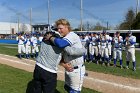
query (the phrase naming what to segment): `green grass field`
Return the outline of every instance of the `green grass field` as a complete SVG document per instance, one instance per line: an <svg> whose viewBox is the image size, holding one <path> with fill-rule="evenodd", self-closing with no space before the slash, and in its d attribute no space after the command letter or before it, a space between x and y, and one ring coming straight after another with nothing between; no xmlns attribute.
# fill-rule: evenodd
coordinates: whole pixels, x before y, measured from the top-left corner
<svg viewBox="0 0 140 93"><path fill-rule="evenodd" d="M85 63L86 67L86 70L88 70L92 71L105 73L110 74L121 76L125 77L129 77L133 78L140 79L140 73L139 75L140 71L140 51L136 51L136 55L137 65L136 63L137 68L136 66L137 70L135 71L136 72L132 71L132 63L130 63L130 68L129 70L125 69L126 64L125 61L125 52L123 52L123 63L124 69L120 69L120 67L117 67L115 68L111 66L109 67L98 65L97 65L94 63L92 63L88 64L87 62ZM16 56L17 54L17 48L16 50L17 45L5 45L1 44L0 47L0 53L3 54L11 55L14 56L12 55ZM12 47L12 48L8 48L8 47ZM16 48L13 48L14 46ZM111 62L112 64L114 63L112 62ZM118 63L119 65L119 62Z"/></svg>
<svg viewBox="0 0 140 93"><path fill-rule="evenodd" d="M0 93L32 93L31 90L33 86L33 81L32 83L33 76L32 78L33 73L24 71L25 70L22 70L8 66L0 64ZM0 52L1 54L5 54L13 56L16 56L17 54L17 49L13 47L17 47L17 45L0 45ZM58 81L57 83L57 87L56 91L57 89L56 93L66 93L63 87L64 86L64 82L62 81ZM83 88L81 92L82 93L100 93L98 92L97 91L86 88Z"/></svg>
<svg viewBox="0 0 140 93"><path fill-rule="evenodd" d="M31 93L29 87L30 89L33 85L32 80L32 73L21 70L14 68L4 65L0 64L0 93ZM57 92L55 93L67 93L64 91L64 87L63 89L64 82L60 81L58 81L57 88ZM83 88L82 93L100 93L93 90L85 88Z"/></svg>
<svg viewBox="0 0 140 93"><path fill-rule="evenodd" d="M123 52L123 69L120 69L119 64L119 60L117 63L117 67L113 67L113 60L111 63L112 66L108 67L107 66L103 66L100 64L98 65L94 63L90 63L86 62L85 65L86 65L86 69L91 71L100 72L104 73L111 74L119 76L128 77L136 79L140 79L140 73L139 75L140 71L140 51L136 51L136 59L137 63L136 64L136 69L138 70L134 71L133 72L132 66L132 62L130 62L130 69L126 69L126 62L125 57L126 55L124 51Z"/></svg>

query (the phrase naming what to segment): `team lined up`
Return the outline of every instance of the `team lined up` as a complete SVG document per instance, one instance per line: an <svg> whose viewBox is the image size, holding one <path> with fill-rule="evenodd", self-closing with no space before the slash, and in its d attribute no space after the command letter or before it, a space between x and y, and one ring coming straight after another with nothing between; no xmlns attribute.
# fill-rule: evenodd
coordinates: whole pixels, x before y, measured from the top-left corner
<svg viewBox="0 0 140 93"><path fill-rule="evenodd" d="M126 68L129 69L129 64L132 59L133 68L134 72L136 70L136 66L135 49L136 37L132 35L132 32L130 31L128 31L126 36L124 40L122 36L120 36L120 32L117 31L112 38L109 33L110 32L106 32L105 30L101 33L94 33L96 32L85 34L87 35L81 34L79 34L79 35L81 39L81 41L83 45L87 50L87 51L84 55L84 61L87 61L87 58L89 62L91 62L95 61L97 65L98 63L99 65L99 61L101 60L101 64L103 65L107 64L107 66L110 66L111 60L112 58L114 61L114 67L116 67L116 63L118 59L119 59L121 70L123 67L122 50L123 47L125 47L126 53Z"/></svg>
<svg viewBox="0 0 140 93"><path fill-rule="evenodd" d="M18 55L20 59L24 56L24 57L28 59L29 58L31 57L36 58L38 55L39 50L39 46L42 41L43 37L43 35L35 33L31 34L33 35L29 34L25 34L20 33L16 34L18 35L16 38L16 39L18 43Z"/></svg>

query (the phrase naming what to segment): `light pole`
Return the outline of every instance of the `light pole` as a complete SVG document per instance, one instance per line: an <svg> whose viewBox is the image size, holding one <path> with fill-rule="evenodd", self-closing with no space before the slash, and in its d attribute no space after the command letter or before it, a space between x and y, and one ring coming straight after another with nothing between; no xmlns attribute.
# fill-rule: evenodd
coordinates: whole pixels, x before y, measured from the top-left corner
<svg viewBox="0 0 140 93"><path fill-rule="evenodd" d="M48 25L47 30L50 31L50 0L48 0L47 4L48 2Z"/></svg>
<svg viewBox="0 0 140 93"><path fill-rule="evenodd" d="M32 7L30 10L30 22L31 32L32 34Z"/></svg>
<svg viewBox="0 0 140 93"><path fill-rule="evenodd" d="M19 32L20 27L19 29L20 23L20 16L19 18L20 14L18 13L17 12L18 17L18 21L17 19L18 25L18 34L20 31Z"/></svg>
<svg viewBox="0 0 140 93"><path fill-rule="evenodd" d="M136 16L138 14L139 10L139 0L137 0L136 11Z"/></svg>
<svg viewBox="0 0 140 93"><path fill-rule="evenodd" d="M108 20L106 24L108 24L106 26L108 27L106 29L108 30L109 29L109 25Z"/></svg>
<svg viewBox="0 0 140 93"><path fill-rule="evenodd" d="M48 25L50 22L50 1L48 0Z"/></svg>
<svg viewBox="0 0 140 93"><path fill-rule="evenodd" d="M83 15L83 1L81 0L80 3L80 14L81 20L80 29L82 32L83 28L82 30L83 26L83 19L82 21L83 17L82 19Z"/></svg>

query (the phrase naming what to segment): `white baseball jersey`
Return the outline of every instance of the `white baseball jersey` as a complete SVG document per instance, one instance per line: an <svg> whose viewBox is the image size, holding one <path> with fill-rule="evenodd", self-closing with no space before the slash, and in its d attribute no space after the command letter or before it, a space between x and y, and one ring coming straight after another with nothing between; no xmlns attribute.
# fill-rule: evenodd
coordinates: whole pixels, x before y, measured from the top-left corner
<svg viewBox="0 0 140 93"><path fill-rule="evenodd" d="M87 47L87 40L89 39L85 38L81 38L82 45L85 47Z"/></svg>
<svg viewBox="0 0 140 93"><path fill-rule="evenodd" d="M92 55L94 55L95 52L96 56L98 55L98 46L97 48L98 42L97 43L98 39L96 36L93 36L90 42L89 47L89 53Z"/></svg>
<svg viewBox="0 0 140 93"><path fill-rule="evenodd" d="M101 57L109 58L108 49L108 45L109 35L104 35L106 36L101 36L101 41L100 39L101 43Z"/></svg>
<svg viewBox="0 0 140 93"><path fill-rule="evenodd" d="M31 45L31 43L30 38L26 38L25 41L26 42L25 45Z"/></svg>
<svg viewBox="0 0 140 93"><path fill-rule="evenodd" d="M32 53L39 52L38 46L37 45L38 41L37 37L32 36L31 38L32 46L33 46Z"/></svg>
<svg viewBox="0 0 140 93"><path fill-rule="evenodd" d="M43 36L40 36L39 38L39 42L42 42Z"/></svg>
<svg viewBox="0 0 140 93"><path fill-rule="evenodd" d="M123 39L122 36L119 36L119 39L118 37L114 37L114 48L122 48ZM120 41L120 42L119 43L119 41Z"/></svg>
<svg viewBox="0 0 140 93"><path fill-rule="evenodd" d="M92 37L90 44L94 46L97 46L97 37Z"/></svg>
<svg viewBox="0 0 140 93"><path fill-rule="evenodd" d="M109 38L108 45L112 46L111 45L112 41L112 37L110 35Z"/></svg>
<svg viewBox="0 0 140 93"><path fill-rule="evenodd" d="M109 46L108 45L109 36L107 35L103 36L102 36L100 41L101 43L101 48L105 48Z"/></svg>
<svg viewBox="0 0 140 93"><path fill-rule="evenodd" d="M122 36L116 37L115 35L114 40L114 50L113 52L114 56L114 60L115 58L116 60L118 55L119 60L122 60L122 46L123 40Z"/></svg>
<svg viewBox="0 0 140 93"><path fill-rule="evenodd" d="M26 42L25 44L26 50L25 48L26 54L32 53L31 52L31 42L30 38L26 38L25 41Z"/></svg>
<svg viewBox="0 0 140 93"><path fill-rule="evenodd" d="M62 39L64 39L69 42L70 46L78 48L82 48L82 44L78 35L73 32L71 32ZM64 58L65 62L69 62L74 66L80 65L84 63L83 61L83 57L76 58L76 59L71 56L69 56L66 54L64 54Z"/></svg>
<svg viewBox="0 0 140 93"><path fill-rule="evenodd" d="M78 66L78 68L73 70L74 71L70 72L66 71L65 74L65 84L72 88L73 89L79 91L81 91L82 86L85 72L85 66L83 65L84 63L83 56L79 57L70 56L66 53L64 53L63 56L65 62L67 62L72 63L70 64L74 67ZM63 39L64 39L69 42L70 46L78 48L82 48L82 44L78 35L73 32L71 32L67 34Z"/></svg>
<svg viewBox="0 0 140 93"><path fill-rule="evenodd" d="M21 36L21 40L17 35L16 39L18 42L18 44L24 44L24 38L25 37Z"/></svg>
<svg viewBox="0 0 140 93"><path fill-rule="evenodd" d="M31 41L34 47L37 45L37 40L38 42L37 37L32 36L31 39Z"/></svg>
<svg viewBox="0 0 140 93"><path fill-rule="evenodd" d="M136 41L136 37L134 36L130 36L128 40L128 42L126 42L126 45L130 48L134 48L135 46Z"/></svg>
<svg viewBox="0 0 140 93"><path fill-rule="evenodd" d="M130 61L132 57L132 62L135 62L136 60L135 53L135 49L136 37L134 36L130 36L128 40L127 42L126 40L126 61Z"/></svg>
<svg viewBox="0 0 140 93"><path fill-rule="evenodd" d="M24 53L25 53L25 49L24 42L25 40L23 36L20 37L20 39L17 35L16 39L18 43L18 52L19 54L23 52Z"/></svg>

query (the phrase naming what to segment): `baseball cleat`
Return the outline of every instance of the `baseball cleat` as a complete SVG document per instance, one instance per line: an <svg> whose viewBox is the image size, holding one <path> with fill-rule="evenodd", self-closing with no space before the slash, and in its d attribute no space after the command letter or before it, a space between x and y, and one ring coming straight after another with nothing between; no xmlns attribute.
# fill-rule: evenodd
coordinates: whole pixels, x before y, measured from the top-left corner
<svg viewBox="0 0 140 93"><path fill-rule="evenodd" d="M133 71L136 71L136 68L133 68Z"/></svg>
<svg viewBox="0 0 140 93"><path fill-rule="evenodd" d="M98 60L97 62L96 60L96 64L99 64Z"/></svg>
<svg viewBox="0 0 140 93"><path fill-rule="evenodd" d="M113 66L116 67L115 63Z"/></svg>
<svg viewBox="0 0 140 93"><path fill-rule="evenodd" d="M110 63L107 63L107 66L110 66Z"/></svg>
<svg viewBox="0 0 140 93"><path fill-rule="evenodd" d="M105 66L105 63L102 63L102 66Z"/></svg>
<svg viewBox="0 0 140 93"><path fill-rule="evenodd" d="M123 68L122 64L120 68L123 69Z"/></svg>
<svg viewBox="0 0 140 93"><path fill-rule="evenodd" d="M129 69L128 65L127 67L126 65L126 69Z"/></svg>

